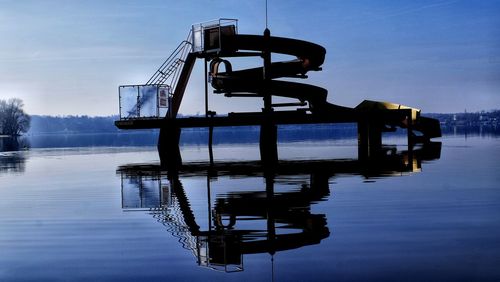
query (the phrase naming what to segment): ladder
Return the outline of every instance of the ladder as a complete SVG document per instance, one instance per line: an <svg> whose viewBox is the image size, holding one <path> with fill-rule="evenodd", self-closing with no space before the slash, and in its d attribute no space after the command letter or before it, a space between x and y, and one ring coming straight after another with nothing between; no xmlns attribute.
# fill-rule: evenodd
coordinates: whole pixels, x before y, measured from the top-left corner
<svg viewBox="0 0 500 282"><path fill-rule="evenodd" d="M167 89L167 95L168 99L171 99L178 82L182 68L187 57L190 53L192 49L192 31L190 30L186 40L183 40L160 66L157 70L144 85L138 85L138 87L152 86L161 87ZM125 117L129 119L135 116L140 117L140 113L142 105L148 102L151 98L151 96L140 97L137 93L137 102L131 109L126 111L129 114ZM159 106L157 106L157 111L159 116Z"/></svg>
<svg viewBox="0 0 500 282"><path fill-rule="evenodd" d="M191 30L188 35L186 40L182 41L174 50L170 55L161 65L145 84L146 85L168 85L170 89L174 90L178 81L180 72L187 56L191 52L192 46L192 41Z"/></svg>

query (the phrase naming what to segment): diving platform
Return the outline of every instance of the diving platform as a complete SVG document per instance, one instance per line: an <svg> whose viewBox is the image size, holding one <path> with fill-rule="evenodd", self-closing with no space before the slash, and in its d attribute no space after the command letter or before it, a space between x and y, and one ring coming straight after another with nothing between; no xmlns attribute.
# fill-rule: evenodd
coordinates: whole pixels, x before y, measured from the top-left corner
<svg viewBox="0 0 500 282"><path fill-rule="evenodd" d="M332 123L353 123L357 122L359 118L353 115L349 115L324 117L319 117L315 115L306 113L305 111L281 111L269 113L257 112L231 113L225 116L191 117L179 117L175 119L159 119L155 118L127 119L115 121L115 125L121 129L151 129L174 125L181 128L214 127L251 126L255 126L270 122L277 125L296 124L309 124ZM384 118L389 119L397 117L403 117L408 115L408 111L403 110L396 112L388 112Z"/></svg>
<svg viewBox="0 0 500 282"><path fill-rule="evenodd" d="M413 113L412 109L400 109L371 112L370 111L360 112L345 113L334 115L322 116L311 114L301 110L289 111L279 111L267 113L261 112L251 112L229 113L228 115L218 116L213 115L205 117L180 117L173 119L164 118L160 119L156 118L124 119L115 121L115 126L122 130L139 129L158 129L171 127L186 128L232 127L243 126L259 126L270 123L276 125L309 124L355 123L358 124L367 123L385 125L396 124L403 120L410 121ZM409 143L415 142L418 136L413 134L411 126L408 129L410 138ZM380 127L381 132L396 130L392 127Z"/></svg>
<svg viewBox="0 0 500 282"><path fill-rule="evenodd" d="M262 35L252 35L238 34L238 22L234 19L220 19L214 21L193 25L186 40L182 41L172 53L144 85L127 85L119 87L120 117L114 124L121 129L160 129L158 148L161 161L168 166L179 166L182 162L179 147L181 128L209 127L209 148L211 162L213 158L211 151L213 128L229 126L260 126L260 140L261 160L265 163L273 164L278 160L277 149L277 126L289 124L357 123L360 157L368 156L382 147L382 133L402 128L408 131L408 146L418 143L427 142L432 138L441 136L440 124L437 120L421 116L418 109L395 103L372 101L364 101L354 108L345 107L327 102L328 90L317 86L289 80L307 79L309 72L320 71L326 55L326 49L315 43L289 38L271 36L270 30L266 29ZM203 60L205 68L205 117L177 117L190 76L197 59ZM263 104L261 112L236 112L218 116L209 109L208 96L209 83L215 95L223 95L231 100L244 97L261 99ZM252 68L235 69L230 60L236 57L255 57L262 65ZM292 56L294 60L275 62L271 61L271 53ZM273 103L273 97L279 97L291 100L283 103ZM286 108L291 110L275 110L275 108Z"/></svg>

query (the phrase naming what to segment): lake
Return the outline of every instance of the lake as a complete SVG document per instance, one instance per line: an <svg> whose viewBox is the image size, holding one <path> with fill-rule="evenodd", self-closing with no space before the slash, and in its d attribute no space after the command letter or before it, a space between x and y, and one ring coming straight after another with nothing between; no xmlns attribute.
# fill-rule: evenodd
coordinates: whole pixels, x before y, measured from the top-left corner
<svg viewBox="0 0 500 282"><path fill-rule="evenodd" d="M104 137L105 142L68 146L87 139L78 136L54 137L45 143L33 137L30 150L0 152L0 281L500 281L500 139L497 135L465 134L455 132L435 140L440 142L407 150L405 138L397 135L386 137L384 151L369 160L358 160L356 140L352 137L291 138L279 143L280 166L271 172L262 170L257 162L259 155L258 145L250 138L244 143L219 142L214 146L215 166L207 165L208 151L204 142L184 142L181 151L186 166L177 173L162 171L151 132L146 134L148 142L140 137Z"/></svg>

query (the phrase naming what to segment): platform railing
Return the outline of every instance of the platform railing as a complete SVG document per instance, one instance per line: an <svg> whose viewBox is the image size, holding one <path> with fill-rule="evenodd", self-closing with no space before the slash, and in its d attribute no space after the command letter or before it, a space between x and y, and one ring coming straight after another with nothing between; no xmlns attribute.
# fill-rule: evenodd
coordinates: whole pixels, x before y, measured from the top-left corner
<svg viewBox="0 0 500 282"><path fill-rule="evenodd" d="M179 69L181 68L186 58L187 54L191 51L192 47L192 43L190 42L192 35L191 37L191 30L188 35L186 40L182 41L156 71L145 84L147 85L160 84L167 84L174 88L177 81Z"/></svg>
<svg viewBox="0 0 500 282"><path fill-rule="evenodd" d="M199 52L217 52L221 51L223 42L222 41L222 37L221 35L229 32L233 34L238 34L238 19L221 18L219 19L210 21L196 24L192 25L192 29L191 33L192 37L191 41L192 43L192 52L198 53Z"/></svg>
<svg viewBox="0 0 500 282"><path fill-rule="evenodd" d="M154 84L150 85L127 85L119 86L119 108L120 120L135 119L162 118L165 117L171 103L172 91L170 85L160 84Z"/></svg>

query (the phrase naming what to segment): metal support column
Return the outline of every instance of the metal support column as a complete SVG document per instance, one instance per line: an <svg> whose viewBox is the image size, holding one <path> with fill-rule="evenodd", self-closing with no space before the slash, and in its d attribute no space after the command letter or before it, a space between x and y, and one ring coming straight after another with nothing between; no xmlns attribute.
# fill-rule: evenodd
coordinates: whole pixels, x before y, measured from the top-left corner
<svg viewBox="0 0 500 282"><path fill-rule="evenodd" d="M208 69L207 65L208 63L208 59L204 59L204 68L205 76L204 74L205 84L205 118L213 117L214 113L214 112L209 111L208 90ZM210 165L214 165L213 150L213 146L212 148L213 142L213 126L210 126L209 129L208 144L208 148Z"/></svg>
<svg viewBox="0 0 500 282"><path fill-rule="evenodd" d="M266 28L264 32L264 46L262 54L263 62L264 94L263 92L264 106L263 111L266 116L266 120L261 124L260 133L260 149L261 161L266 165L273 165L278 161L277 138L277 127L272 117L273 111L271 93L268 92L268 85L272 77L270 73L271 67L270 37L270 30Z"/></svg>
<svg viewBox="0 0 500 282"><path fill-rule="evenodd" d="M168 124L170 125L160 128L159 138L157 147L158 149L161 165L163 167L169 169L175 169L179 168L182 164L182 157L181 157L179 144L181 131L180 127L173 124Z"/></svg>
<svg viewBox="0 0 500 282"><path fill-rule="evenodd" d="M358 159L362 160L370 157L377 153L381 149L382 145L382 130L383 126L379 122L375 121L369 121L366 119L362 119L364 120L358 121Z"/></svg>
<svg viewBox="0 0 500 282"><path fill-rule="evenodd" d="M276 239L276 231L275 220L276 222L274 207L275 206L274 199L274 173L265 173L266 189L266 195L267 205L266 209L267 213L267 244L268 242L267 250L269 254L274 255L276 251L275 243Z"/></svg>

